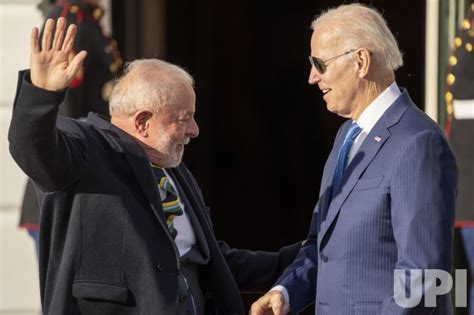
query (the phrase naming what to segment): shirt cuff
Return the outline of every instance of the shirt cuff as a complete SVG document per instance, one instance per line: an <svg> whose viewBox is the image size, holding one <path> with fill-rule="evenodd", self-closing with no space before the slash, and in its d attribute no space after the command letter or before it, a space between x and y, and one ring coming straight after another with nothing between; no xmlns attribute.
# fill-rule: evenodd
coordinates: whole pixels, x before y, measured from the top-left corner
<svg viewBox="0 0 474 315"><path fill-rule="evenodd" d="M289 313L290 309L290 300L289 295L287 290L284 286L280 285L276 285L269 291L277 291L281 292L284 298L284 303L282 309L283 314Z"/></svg>

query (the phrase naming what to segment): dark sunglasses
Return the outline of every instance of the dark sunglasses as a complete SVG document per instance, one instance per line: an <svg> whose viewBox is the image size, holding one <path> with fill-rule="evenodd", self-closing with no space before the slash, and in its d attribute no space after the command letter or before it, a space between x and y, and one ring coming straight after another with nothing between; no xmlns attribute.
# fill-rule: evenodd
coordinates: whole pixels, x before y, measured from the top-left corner
<svg viewBox="0 0 474 315"><path fill-rule="evenodd" d="M330 62L340 57L354 52L358 50L356 49L352 49L350 50L345 52L341 54L323 61L323 60L313 56L309 56L309 61L313 68L314 67L320 74L324 74Z"/></svg>

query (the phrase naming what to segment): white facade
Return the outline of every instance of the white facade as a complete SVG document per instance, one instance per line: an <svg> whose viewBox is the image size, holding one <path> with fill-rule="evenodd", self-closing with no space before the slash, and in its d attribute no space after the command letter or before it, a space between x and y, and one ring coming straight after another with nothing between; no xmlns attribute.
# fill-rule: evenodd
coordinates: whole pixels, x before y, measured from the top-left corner
<svg viewBox="0 0 474 315"><path fill-rule="evenodd" d="M42 20L41 14L36 7L38 1L30 0L0 0L0 158L0 314L40 314L40 303L36 254L33 241L24 230L18 229L19 209L21 204L26 177L11 158L8 149L7 134L16 86L18 70L28 68L29 60L29 43L30 33L33 26L41 26Z"/></svg>

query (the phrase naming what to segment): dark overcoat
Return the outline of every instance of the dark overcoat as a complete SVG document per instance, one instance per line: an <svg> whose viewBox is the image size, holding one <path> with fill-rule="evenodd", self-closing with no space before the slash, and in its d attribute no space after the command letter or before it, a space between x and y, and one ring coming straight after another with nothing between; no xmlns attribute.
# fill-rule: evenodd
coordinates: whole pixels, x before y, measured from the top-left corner
<svg viewBox="0 0 474 315"><path fill-rule="evenodd" d="M176 314L180 302L179 281L181 269L177 248L167 229L166 221L148 158L134 139L96 114L91 114L83 121L57 116L58 107L66 92L50 92L32 86L27 72L20 76L9 133L10 151L14 159L27 175L33 179L38 189L41 212L40 232L40 289L44 314ZM208 210L200 190L190 171L182 164L169 172L194 211L204 233L209 249L210 262L199 270L200 284L206 295L213 297L213 304L220 314L244 314L239 290L245 288L265 288L271 285L278 275L293 258L300 246L296 245L281 249L279 253L259 252L230 249L225 243L216 241Z"/></svg>

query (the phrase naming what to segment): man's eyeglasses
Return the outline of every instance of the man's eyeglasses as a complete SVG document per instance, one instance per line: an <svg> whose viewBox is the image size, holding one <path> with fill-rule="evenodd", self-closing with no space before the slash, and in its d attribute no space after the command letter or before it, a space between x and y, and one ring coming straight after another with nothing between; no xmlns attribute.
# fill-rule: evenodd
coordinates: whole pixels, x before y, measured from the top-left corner
<svg viewBox="0 0 474 315"><path fill-rule="evenodd" d="M309 60L311 65L321 74L324 74L326 70L329 63L334 60L340 57L354 52L358 50L356 49L352 49L350 50L345 52L341 54L334 57L328 59L324 61L318 58L313 56L309 56Z"/></svg>

